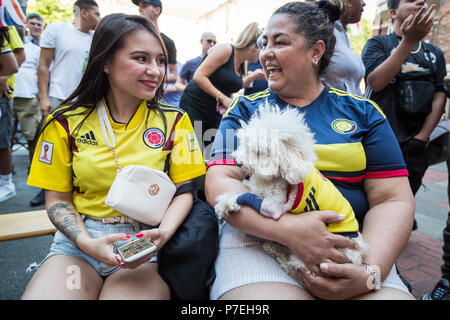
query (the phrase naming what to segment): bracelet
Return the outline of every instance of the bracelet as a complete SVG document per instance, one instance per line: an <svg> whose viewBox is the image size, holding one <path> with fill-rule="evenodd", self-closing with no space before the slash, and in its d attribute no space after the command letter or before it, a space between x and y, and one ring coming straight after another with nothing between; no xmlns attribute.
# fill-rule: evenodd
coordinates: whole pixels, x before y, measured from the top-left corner
<svg viewBox="0 0 450 320"><path fill-rule="evenodd" d="M373 280L370 286L368 285L369 288L374 290L377 291L380 289L381 289L382 283L380 278L378 274L375 269L371 266L364 263L360 264L365 268L368 273L373 277Z"/></svg>

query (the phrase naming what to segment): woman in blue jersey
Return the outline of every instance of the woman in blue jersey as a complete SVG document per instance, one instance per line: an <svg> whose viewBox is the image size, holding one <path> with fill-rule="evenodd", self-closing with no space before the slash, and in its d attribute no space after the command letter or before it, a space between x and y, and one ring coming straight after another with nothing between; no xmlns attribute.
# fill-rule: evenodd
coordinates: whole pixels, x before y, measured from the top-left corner
<svg viewBox="0 0 450 320"><path fill-rule="evenodd" d="M355 246L351 239L327 231L326 224L341 221L339 213L320 211L309 214L285 214L277 221L265 217L248 207L230 215L221 229L219 254L215 264L216 278L211 291L211 299L312 299L316 297L324 299L408 299L412 297L396 273L394 263L408 241L413 220L414 202L408 183L407 174L398 144L386 119L376 104L368 100L323 85L318 78L330 62L335 42L332 23L340 13L338 8L325 1L315 3L293 2L280 7L271 17L264 32L260 60L270 87L265 91L236 99L221 122L211 155L206 178L206 192L208 200L214 205L216 197L225 192L249 192L241 182L244 176L231 155L236 148L235 130L239 129L242 121L248 121L261 102L275 103L282 108L295 108L304 114L304 118L315 135L316 143L315 149L319 159L315 166L337 186L353 207L369 247L363 266L350 264L337 248ZM262 239L272 240L287 246L309 267L300 271L305 286L300 285L282 271L278 263L261 250Z"/></svg>

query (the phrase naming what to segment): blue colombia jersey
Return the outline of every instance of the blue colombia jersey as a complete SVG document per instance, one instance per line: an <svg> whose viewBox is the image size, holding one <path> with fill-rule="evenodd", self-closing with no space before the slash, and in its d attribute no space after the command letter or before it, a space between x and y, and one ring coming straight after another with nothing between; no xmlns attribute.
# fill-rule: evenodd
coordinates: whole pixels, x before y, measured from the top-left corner
<svg viewBox="0 0 450 320"><path fill-rule="evenodd" d="M237 98L228 110L221 122L213 147L208 167L219 164L236 165L231 153L236 149L237 141L235 133L241 126L241 121L248 122L261 103L267 101L282 108L295 108L300 112L304 112L304 119L313 133L316 141L315 150L319 159L315 164L322 174L333 182L352 206L358 220L361 225L364 216L368 209L368 203L363 188L363 180L367 178L380 178L404 176L408 175L399 145L386 118L379 107L372 101L334 88L326 87L319 97L309 105L301 108L287 104L273 92L269 89L250 95Z"/></svg>

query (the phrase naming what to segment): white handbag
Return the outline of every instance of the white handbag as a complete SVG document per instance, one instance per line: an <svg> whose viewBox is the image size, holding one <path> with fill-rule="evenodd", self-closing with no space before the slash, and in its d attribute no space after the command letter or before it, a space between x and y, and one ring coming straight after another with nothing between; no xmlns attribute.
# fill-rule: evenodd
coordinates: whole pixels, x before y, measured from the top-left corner
<svg viewBox="0 0 450 320"><path fill-rule="evenodd" d="M99 117L101 129L106 143L111 150L113 155L117 170L117 174L105 200L105 204L119 212L136 220L152 226L159 225L177 189L168 176L162 171L139 165L131 165L121 168L118 162L114 147L115 147L115 137L104 106L103 102L97 103L97 112ZM112 142L109 141L107 133L109 133Z"/></svg>

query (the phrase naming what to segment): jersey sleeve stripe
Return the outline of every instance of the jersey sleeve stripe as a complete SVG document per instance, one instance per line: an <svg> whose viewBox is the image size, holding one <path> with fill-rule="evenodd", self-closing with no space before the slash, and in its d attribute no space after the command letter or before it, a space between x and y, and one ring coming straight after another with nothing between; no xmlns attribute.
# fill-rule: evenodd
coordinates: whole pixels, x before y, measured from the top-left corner
<svg viewBox="0 0 450 320"><path fill-rule="evenodd" d="M337 177L325 175L326 177L327 178L331 180L337 180L345 182L359 182L363 180L364 180L365 176L366 175L362 175L354 177Z"/></svg>
<svg viewBox="0 0 450 320"><path fill-rule="evenodd" d="M185 111L182 109L173 105L169 104L159 101L159 106L161 110L168 111L178 112L182 114L185 114Z"/></svg>
<svg viewBox="0 0 450 320"><path fill-rule="evenodd" d="M305 184L301 183L299 185L298 183L298 188L297 192L296 197L292 206L292 210L298 207L300 203L303 196L304 189L304 185ZM288 188L288 195L292 192L291 187L291 185L289 185Z"/></svg>
<svg viewBox="0 0 450 320"><path fill-rule="evenodd" d="M171 132L169 135L169 138L164 147L163 150L164 151L172 150L173 148L173 144L175 136L175 130L176 126L182 117L183 115L180 113L179 113L176 118L172 127Z"/></svg>
<svg viewBox="0 0 450 320"><path fill-rule="evenodd" d="M68 137L68 143L71 151L74 152L78 152L78 148L76 144L75 139L70 133L69 125L67 119L61 115L55 118L55 122L56 120L63 128L66 132Z"/></svg>
<svg viewBox="0 0 450 320"><path fill-rule="evenodd" d="M338 95L341 96L348 96L356 100L361 101L365 101L369 103L374 106L377 111L385 118L387 118L386 117L381 108L373 101L369 99L359 96L353 94L334 88L330 88L329 93L333 93Z"/></svg>
<svg viewBox="0 0 450 320"><path fill-rule="evenodd" d="M376 179L377 178L384 178L395 177L408 176L408 170L404 169L402 170L387 171L371 172L367 172L366 174L366 178Z"/></svg>
<svg viewBox="0 0 450 320"><path fill-rule="evenodd" d="M270 89L265 89L265 90L255 93L243 97L247 99L247 100L254 101L261 98L264 98L270 95L269 90Z"/></svg>
<svg viewBox="0 0 450 320"><path fill-rule="evenodd" d="M224 117L228 116L229 112L236 106L240 98L241 97L237 97L230 106L227 110L224 115Z"/></svg>
<svg viewBox="0 0 450 320"><path fill-rule="evenodd" d="M237 166L237 164L235 160L227 159L221 159L217 160L213 160L209 161L206 169L207 169L212 166L217 165L228 165Z"/></svg>

